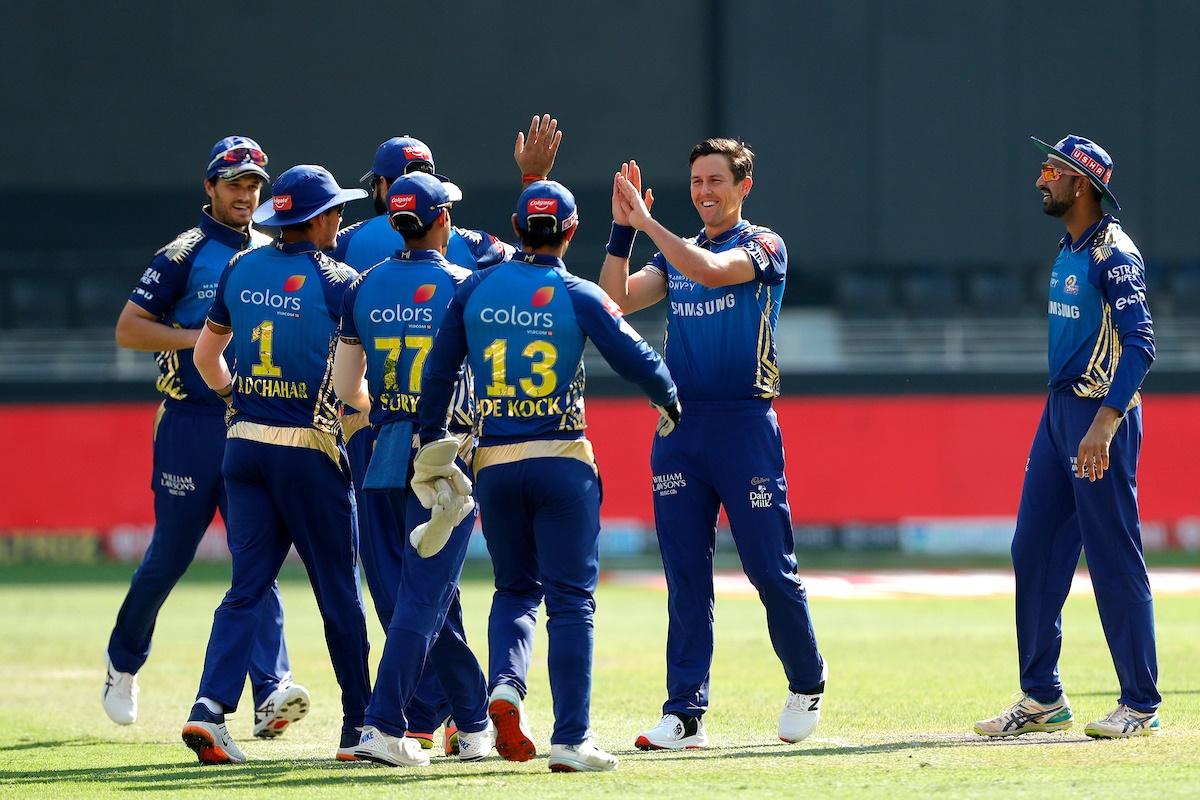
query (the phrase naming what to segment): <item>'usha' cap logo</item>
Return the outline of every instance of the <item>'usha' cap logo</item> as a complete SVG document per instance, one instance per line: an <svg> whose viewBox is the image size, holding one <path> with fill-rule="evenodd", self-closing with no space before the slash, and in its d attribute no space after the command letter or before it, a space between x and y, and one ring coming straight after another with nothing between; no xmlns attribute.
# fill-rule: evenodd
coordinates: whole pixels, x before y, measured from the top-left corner
<svg viewBox="0 0 1200 800"><path fill-rule="evenodd" d="M413 297L413 302L418 303L427 303L434 295L437 288L435 284L423 284L416 288Z"/></svg>
<svg viewBox="0 0 1200 800"><path fill-rule="evenodd" d="M273 209L276 211L285 211L293 209L293 204L291 195L277 195L272 198Z"/></svg>
<svg viewBox="0 0 1200 800"><path fill-rule="evenodd" d="M283 290L286 292L295 292L300 290L306 282L306 276L301 274L293 275L286 279L283 286Z"/></svg>
<svg viewBox="0 0 1200 800"><path fill-rule="evenodd" d="M531 303L533 307L540 307L548 305L554 297L554 286L547 286L537 290L533 295Z"/></svg>

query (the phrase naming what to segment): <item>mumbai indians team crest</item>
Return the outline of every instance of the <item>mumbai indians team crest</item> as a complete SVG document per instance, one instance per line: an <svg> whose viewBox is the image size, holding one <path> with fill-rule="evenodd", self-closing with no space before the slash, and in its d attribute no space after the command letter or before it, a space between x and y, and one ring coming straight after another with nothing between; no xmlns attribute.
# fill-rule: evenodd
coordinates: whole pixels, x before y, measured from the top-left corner
<svg viewBox="0 0 1200 800"><path fill-rule="evenodd" d="M1064 291L1068 294L1075 295L1079 293L1078 277L1075 274L1067 275L1064 285Z"/></svg>

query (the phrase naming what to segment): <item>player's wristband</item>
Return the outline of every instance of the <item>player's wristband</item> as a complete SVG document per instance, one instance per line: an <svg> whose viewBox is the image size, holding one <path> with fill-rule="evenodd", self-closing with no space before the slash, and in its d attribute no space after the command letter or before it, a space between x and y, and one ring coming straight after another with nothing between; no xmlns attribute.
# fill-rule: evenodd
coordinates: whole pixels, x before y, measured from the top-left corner
<svg viewBox="0 0 1200 800"><path fill-rule="evenodd" d="M527 173L522 175L522 183L525 184L545 180L547 176L537 174Z"/></svg>
<svg viewBox="0 0 1200 800"><path fill-rule="evenodd" d="M610 237L605 249L610 255L627 260L631 257L637 231L634 227L619 224L614 221L611 228Z"/></svg>

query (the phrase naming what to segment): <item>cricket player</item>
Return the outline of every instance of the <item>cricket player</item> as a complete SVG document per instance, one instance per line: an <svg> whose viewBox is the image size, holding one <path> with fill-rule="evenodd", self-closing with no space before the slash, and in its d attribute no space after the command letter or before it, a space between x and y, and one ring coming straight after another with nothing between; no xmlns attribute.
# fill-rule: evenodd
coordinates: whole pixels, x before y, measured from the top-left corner
<svg viewBox="0 0 1200 800"><path fill-rule="evenodd" d="M392 513L372 519L378 537L403 549L400 573L390 576L396 598L375 686L356 756L389 765L427 765L429 760L413 737L404 738L409 725L404 711L418 690L423 671L433 672L446 692L458 730L458 757L466 762L481 759L491 752L493 735L487 712L487 693L483 672L464 635L458 585L476 515L472 508L452 522L447 543L423 560L408 535L432 517L408 488L423 366L454 291L472 272L451 264L444 256L452 233L451 206L463 197L459 187L418 170L393 180L387 194L390 223L404 237L405 247L364 273L346 293L334 370L335 388L343 401L357 408L367 408L378 435L364 482L368 496L382 491ZM472 443L469 386L459 396L469 400L453 416L450 428L468 449Z"/></svg>
<svg viewBox="0 0 1200 800"><path fill-rule="evenodd" d="M257 608L273 583L292 544L308 571L324 623L326 640L342 695L343 727L337 757L352 761L369 692L365 619L357 584L357 537L352 490L340 425L340 405L333 393L332 362L342 297L357 273L321 252L332 247L345 202L367 196L362 189L342 189L323 167L302 164L286 171L273 183L271 199L253 212L256 223L280 228L280 237L271 244L235 257L224 270L194 353L195 366L207 385L232 405L222 470L229 499L228 539L233 558L233 583L215 613L197 699L181 735L202 763L242 762L246 759L226 730L224 715L236 710L253 642ZM222 354L231 340L238 374L233 375Z"/></svg>
<svg viewBox="0 0 1200 800"><path fill-rule="evenodd" d="M205 385L193 366L191 353L210 305L221 272L232 256L270 240L250 228L251 216L267 179L267 156L253 139L231 135L218 141L210 151L204 186L210 202L203 207L198 226L185 231L155 254L121 313L116 329L117 344L130 349L155 352L160 371L157 387L165 397L154 422L153 477L155 524L152 540L121 607L107 648L107 675L101 701L108 716L119 725L135 722L138 708L137 674L149 656L157 613L190 564L199 543L218 508L227 521L226 497L220 471L225 442L224 402ZM277 585L272 585L260 608L249 669L255 704L254 736L275 737L306 713L310 697L304 687L293 684L283 633L283 610Z"/></svg>
<svg viewBox="0 0 1200 800"><path fill-rule="evenodd" d="M668 587L667 698L660 723L638 736L634 744L642 750L702 748L709 744L702 717L708 706L713 644L713 551L718 508L724 506L744 570L766 608L769 636L785 672L789 691L778 723L778 738L790 743L807 738L818 722L825 681L825 666L817 646L804 586L797 574L781 435L771 400L781 391L774 335L786 280L787 252L780 235L742 219L742 208L753 184L753 153L742 141L711 137L697 144L690 153L691 198L704 227L690 240L675 236L651 217L652 192L641 193L641 174L636 162L628 162L614 178L614 222L600 283L627 313L669 299L665 358L687 412L675 436L655 439L652 451L652 487L656 527ZM631 276L628 268L636 228L647 233L659 250L648 265Z"/></svg>
<svg viewBox="0 0 1200 800"><path fill-rule="evenodd" d="M569 274L562 259L579 225L573 194L555 181L536 181L521 193L512 222L523 249L513 260L470 276L459 288L446 313L427 361L419 413L421 449L414 459L414 491L448 475L466 481L454 464L455 439L447 439L447 415L465 357L474 380L479 438L473 462L488 549L493 562L496 589L489 621L489 714L496 727L496 750L508 761L533 759L537 750L523 722L523 700L538 606L545 599L549 640L548 663L555 721L548 764L552 771L604 771L616 768L618 760L595 745L589 730L594 601L597 582L600 482L590 443L585 436L583 346L589 338L619 374L639 386L660 409L662 434L669 434L680 417L674 384L658 355L625 323L618 308L596 285Z"/></svg>
<svg viewBox="0 0 1200 800"><path fill-rule="evenodd" d="M391 226L387 205L388 190L398 177L416 172L436 174L434 157L427 144L410 136L394 137L378 145L371 168L360 180L369 181L376 217L341 229L332 257L361 272L405 249L405 238ZM345 432L355 491L364 572L381 626L387 631L392 619L405 545L404 539L376 533L376 519L390 519L390 505L381 494L363 492L362 483L375 441L375 427L366 424L365 414L353 413L344 418ZM408 735L418 739L425 748L432 748L435 733L444 723L443 740L447 756L457 751L457 726L448 718L449 706L435 674L431 672L413 697L407 715L410 727ZM562 137L557 121L548 114L532 118L528 133L517 132L513 156L521 171L524 184L546 177L552 169ZM487 232L452 227L445 257L451 263L470 270L485 268L509 259L515 249ZM451 612L452 620L462 615ZM388 531L394 527L384 522Z"/></svg>
<svg viewBox="0 0 1200 800"><path fill-rule="evenodd" d="M1094 739L1155 735L1160 729L1153 602L1142 551L1136 472L1142 436L1141 385L1155 356L1153 326L1147 299L1143 258L1116 218L1103 212L1102 203L1121 209L1109 185L1114 163L1103 147L1083 137L1070 134L1053 146L1034 137L1033 142L1046 157L1036 182L1044 213L1062 220L1066 230L1049 278L1049 395L1028 458L1011 553L1016 581L1016 628L1022 697L997 717L975 723L977 734L1000 737L1070 728L1074 717L1057 669L1062 640L1061 615L1082 550L1085 554L1100 617L1121 689L1116 708L1104 718L1088 724L1083 732Z"/></svg>

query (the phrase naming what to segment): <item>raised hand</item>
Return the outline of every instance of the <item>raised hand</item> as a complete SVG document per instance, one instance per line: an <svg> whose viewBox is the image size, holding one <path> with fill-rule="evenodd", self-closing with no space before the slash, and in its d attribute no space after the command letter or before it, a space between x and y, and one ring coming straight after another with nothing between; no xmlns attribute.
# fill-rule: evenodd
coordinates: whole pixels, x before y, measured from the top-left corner
<svg viewBox="0 0 1200 800"><path fill-rule="evenodd" d="M534 175L547 177L553 167L563 134L558 128L558 120L545 113L540 118L536 115L532 118L528 133L518 132L514 149L514 158L523 175Z"/></svg>
<svg viewBox="0 0 1200 800"><path fill-rule="evenodd" d="M631 225L641 231L652 218L650 213L654 200L652 190L647 188L643 194L641 171L635 160L622 164L621 171L614 176L614 188L613 205L614 219L618 224Z"/></svg>

